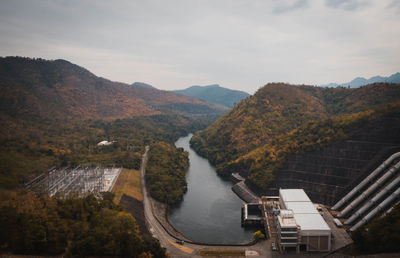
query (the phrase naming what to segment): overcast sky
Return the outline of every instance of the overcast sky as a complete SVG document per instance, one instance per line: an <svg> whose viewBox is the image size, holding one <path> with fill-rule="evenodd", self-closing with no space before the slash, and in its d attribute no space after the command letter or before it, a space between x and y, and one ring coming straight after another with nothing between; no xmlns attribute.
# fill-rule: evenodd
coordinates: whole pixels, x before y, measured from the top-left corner
<svg viewBox="0 0 400 258"><path fill-rule="evenodd" d="M194 85L219 84L224 87L246 91L250 93L269 82L284 82L315 85L333 82L347 82L358 76L369 78L375 75L387 76L400 71L400 0L204 0L162 0L156 1L134 0L119 1L49 0L0 0L0 56L17 56L39 57L47 59L65 59L86 68L95 74L116 81L131 83L137 81L149 83L161 89L179 89Z"/></svg>

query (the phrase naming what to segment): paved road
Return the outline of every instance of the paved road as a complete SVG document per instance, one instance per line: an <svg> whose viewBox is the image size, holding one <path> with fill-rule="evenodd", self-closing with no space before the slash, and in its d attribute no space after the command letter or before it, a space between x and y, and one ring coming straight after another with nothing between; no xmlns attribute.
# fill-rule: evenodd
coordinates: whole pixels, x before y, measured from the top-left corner
<svg viewBox="0 0 400 258"><path fill-rule="evenodd" d="M257 244L249 247L235 246L208 246L198 245L187 243L183 245L177 244L175 239L169 235L155 218L152 211L151 197L149 195L145 186L145 168L147 160L147 155L149 150L149 146L146 146L145 152L142 157L141 167L140 168L142 191L143 195L144 213L146 219L146 223L149 230L153 235L153 236L159 240L162 247L165 247L172 257L202 257L197 255L196 255L200 250L205 249L210 249L214 250L219 249L236 250L246 250L248 254L248 257L270 257L271 253L269 247L268 249L265 241L260 242Z"/></svg>
<svg viewBox="0 0 400 258"><path fill-rule="evenodd" d="M143 195L144 213L146 219L146 223L149 230L155 238L159 239L160 243L163 247L167 248L168 252L174 257L193 257L191 254L195 251L185 246L181 246L175 243L175 239L170 236L169 235L155 218L152 211L151 201L149 195L145 186L145 168L147 160L147 155L149 150L149 146L146 146L146 150L142 157L142 161L140 169L142 190Z"/></svg>

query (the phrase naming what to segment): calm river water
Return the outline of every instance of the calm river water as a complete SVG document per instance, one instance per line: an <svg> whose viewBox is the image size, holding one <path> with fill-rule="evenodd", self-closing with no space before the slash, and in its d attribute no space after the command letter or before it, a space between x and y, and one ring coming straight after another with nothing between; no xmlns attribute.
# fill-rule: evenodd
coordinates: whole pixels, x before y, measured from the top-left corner
<svg viewBox="0 0 400 258"><path fill-rule="evenodd" d="M231 189L233 183L220 177L216 172L214 167L209 164L208 160L203 158L198 155L191 149L189 144L192 134L179 138L175 145L184 148L189 154L190 166L186 176L188 185L188 190L184 197L184 199L178 207L173 208L169 217L170 221L183 235L192 240L205 243L234 244L247 242L252 239L253 229L246 230L241 227L241 207L244 202L235 195Z"/></svg>

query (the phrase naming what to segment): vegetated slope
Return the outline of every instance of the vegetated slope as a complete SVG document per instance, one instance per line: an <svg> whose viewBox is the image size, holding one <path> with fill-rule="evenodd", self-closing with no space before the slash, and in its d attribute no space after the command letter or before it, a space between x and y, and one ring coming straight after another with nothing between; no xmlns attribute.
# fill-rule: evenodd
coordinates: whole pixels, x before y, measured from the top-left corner
<svg viewBox="0 0 400 258"><path fill-rule="evenodd" d="M377 107L396 102L400 100L400 86L392 84L376 84L357 89L331 88L322 88L307 86L295 86L284 84L269 84L262 88L253 96L241 102L234 108L206 129L195 134L191 141L192 147L202 155L206 157L217 166L217 172L224 173L240 172L245 175L249 176L250 182L261 189L267 189L275 177L275 173L280 169L288 154L299 153L315 150L329 143L343 140L354 133L361 125L363 126L377 119L391 110L385 109L374 111ZM398 109L396 105L391 109Z"/></svg>
<svg viewBox="0 0 400 258"><path fill-rule="evenodd" d="M150 149L146 172L146 180L151 196L158 200L167 204L175 204L182 200L183 196L187 189L187 185L185 177L185 174L189 166L188 153L181 148L175 148L175 146L163 142L159 142L152 145Z"/></svg>
<svg viewBox="0 0 400 258"><path fill-rule="evenodd" d="M40 256L47 255L63 255L83 257L91 256L132 257L148 257L152 255L156 257L166 257L165 251L155 239L140 236L135 219L128 213L123 211L121 206L112 204L112 193L103 193L101 198L96 198L93 194L83 198L56 199L56 197L40 196L24 192L8 193L0 197L0 213L2 218L0 222L1 229L0 234L0 251L5 252L13 252L17 254L36 255Z"/></svg>
<svg viewBox="0 0 400 258"><path fill-rule="evenodd" d="M136 87L121 83L113 82L96 76L83 68L63 60L48 61L41 59L34 59L15 57L0 58L0 86L2 93L0 99L0 105L1 114L24 119L31 116L37 116L43 118L76 119L95 119L110 120L120 118L129 118L134 116L153 115L162 113L159 109L165 107L178 107L182 105L192 107L187 113L199 114L220 113L226 111L200 100L186 97L165 91L161 91L154 88ZM179 111L185 111L182 107Z"/></svg>
<svg viewBox="0 0 400 258"><path fill-rule="evenodd" d="M208 86L192 86L186 89L180 90L174 90L173 92L187 96L194 97L211 103L220 104L225 106L231 108L237 103L246 97L251 96L247 93L242 91L227 89L229 88L224 88L218 85L210 85Z"/></svg>
<svg viewBox="0 0 400 258"><path fill-rule="evenodd" d="M379 164L393 153L393 148L400 147L400 103L372 111L366 111L348 115L341 115L318 121L310 121L305 125L277 138L271 143L258 148L234 161L224 171L236 170L249 175L250 182L259 189L269 189L264 193L277 195L279 188L303 188L314 202L332 205L342 193L348 192L353 181L360 177L365 177L376 168Z"/></svg>
<svg viewBox="0 0 400 258"><path fill-rule="evenodd" d="M400 204L397 204L390 213L385 216L377 217L368 224L360 228L351 235L353 239L355 244L354 246L357 252L362 253L396 253L400 252L400 244L399 246L400 238Z"/></svg>
<svg viewBox="0 0 400 258"><path fill-rule="evenodd" d="M368 79L362 77L358 77L349 82L345 83L337 84L339 83L332 83L321 85L319 86L324 87L336 87L340 86L345 87L356 88L370 84L382 82L389 83L394 83L399 84L400 82L400 74L399 72L387 77L377 76L372 77Z"/></svg>
<svg viewBox="0 0 400 258"><path fill-rule="evenodd" d="M52 61L15 57L0 58L0 127L0 188L13 188L54 166L81 165L122 166L128 168L138 168L144 145L159 141L174 142L178 137L208 125L226 110L203 101L151 88L136 87L99 78L83 68L63 60ZM117 141L111 146L98 147L97 143L104 140Z"/></svg>

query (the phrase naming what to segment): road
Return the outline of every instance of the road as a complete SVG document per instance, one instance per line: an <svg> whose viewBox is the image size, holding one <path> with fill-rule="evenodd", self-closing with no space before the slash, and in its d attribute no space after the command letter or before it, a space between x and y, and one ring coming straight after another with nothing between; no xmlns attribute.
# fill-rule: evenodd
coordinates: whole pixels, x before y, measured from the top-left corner
<svg viewBox="0 0 400 258"><path fill-rule="evenodd" d="M209 246L186 243L182 245L175 243L176 239L169 235L154 216L152 209L151 198L146 188L145 175L145 170L147 159L147 155L149 150L149 146L146 146L142 159L140 170L142 191L143 195L144 213L146 219L146 223L149 230L153 235L153 236L159 240L162 247L166 248L169 254L173 257L203 257L196 255L200 250L212 249L210 250L225 250L245 250L248 255L245 257L270 257L271 255L270 250L267 246L265 241L261 241L255 245L247 247L248 246Z"/></svg>
<svg viewBox="0 0 400 258"><path fill-rule="evenodd" d="M171 255L173 257L193 257L194 249L184 246L178 245L180 244L175 243L175 239L169 235L155 218L152 211L151 201L149 195L146 188L145 179L145 168L147 160L147 155L149 150L149 146L146 146L145 152L142 157L141 168L140 166L141 182L143 196L144 214L146 219L146 223L149 230L153 235L156 238L160 241L161 246L165 247Z"/></svg>

